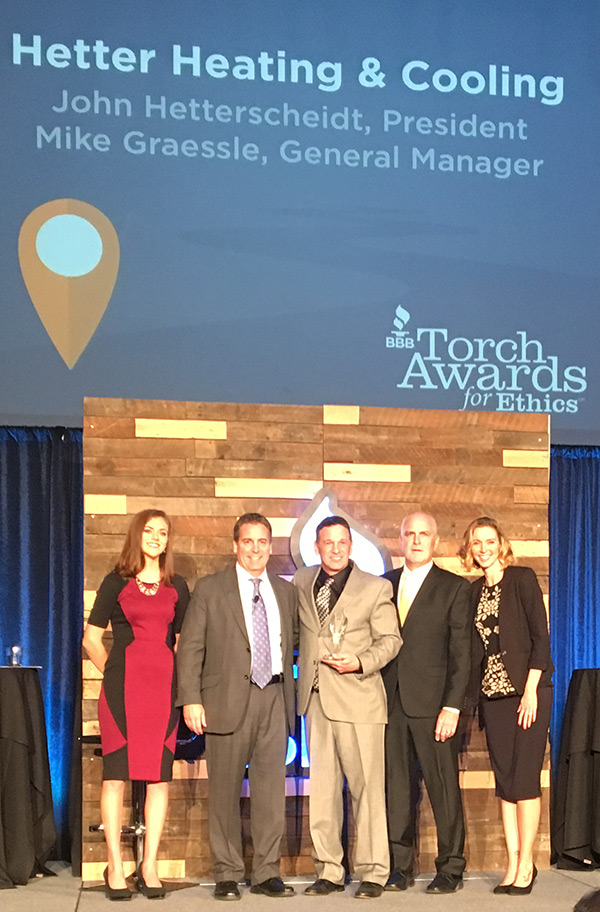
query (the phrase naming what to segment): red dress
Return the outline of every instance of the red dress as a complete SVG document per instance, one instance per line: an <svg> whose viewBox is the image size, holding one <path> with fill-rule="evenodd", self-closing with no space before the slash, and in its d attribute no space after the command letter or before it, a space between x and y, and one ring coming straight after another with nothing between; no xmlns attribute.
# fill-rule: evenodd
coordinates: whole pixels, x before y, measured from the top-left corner
<svg viewBox="0 0 600 912"><path fill-rule="evenodd" d="M161 582L155 595L147 595L140 591L135 579L125 579L113 571L102 582L89 618L89 624L104 628L111 622L114 640L106 665L98 707L103 757L103 778L120 780L171 781L179 712L175 707L175 673L173 648L176 634L180 630L189 597L187 585L182 577L175 576L171 587Z"/></svg>

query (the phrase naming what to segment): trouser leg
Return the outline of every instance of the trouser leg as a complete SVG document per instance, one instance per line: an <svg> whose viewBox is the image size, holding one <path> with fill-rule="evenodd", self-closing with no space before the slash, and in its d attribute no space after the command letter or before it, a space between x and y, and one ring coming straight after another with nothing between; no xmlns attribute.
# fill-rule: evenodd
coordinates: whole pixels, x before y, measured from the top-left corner
<svg viewBox="0 0 600 912"><path fill-rule="evenodd" d="M389 872L389 853L385 804L384 724L356 724L344 722L333 722L333 728L337 749L352 799L355 825L354 873L362 880L385 885Z"/></svg>
<svg viewBox="0 0 600 912"><path fill-rule="evenodd" d="M413 872L414 866L416 839L416 812L418 796L418 770L415 749L407 718L402 709L397 688L389 712L385 735L387 816L391 867L393 871Z"/></svg>
<svg viewBox="0 0 600 912"><path fill-rule="evenodd" d="M253 726L248 713L237 731L226 735L206 733L206 753L208 776L208 826L215 881L229 880L238 881L244 877L245 869L242 851L240 805L240 793L250 752L250 746Z"/></svg>
<svg viewBox="0 0 600 912"><path fill-rule="evenodd" d="M280 868L281 842L285 827L285 761L287 742L287 726L282 684L274 684L262 689L252 688L251 697L258 705L256 734L252 748L249 769L251 828L253 845L252 884L261 883L270 878L279 876Z"/></svg>
<svg viewBox="0 0 600 912"><path fill-rule="evenodd" d="M458 742L455 736L443 742L436 741L434 736L435 718L409 719L410 728L436 823L438 850L436 861L436 871L461 876L465 867L464 849L465 833L463 811L458 775Z"/></svg>
<svg viewBox="0 0 600 912"><path fill-rule="evenodd" d="M345 872L342 862L343 854L341 839L343 816L343 776L335 745L332 722L323 714L319 693L312 693L306 717L307 740L310 758L310 786L309 819L311 837L313 845L313 855L317 877L329 880L338 884L344 884Z"/></svg>

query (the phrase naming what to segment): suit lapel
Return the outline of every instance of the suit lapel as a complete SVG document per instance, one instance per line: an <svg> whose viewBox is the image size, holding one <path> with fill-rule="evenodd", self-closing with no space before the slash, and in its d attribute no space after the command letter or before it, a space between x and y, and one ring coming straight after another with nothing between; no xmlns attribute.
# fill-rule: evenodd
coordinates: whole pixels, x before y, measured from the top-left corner
<svg viewBox="0 0 600 912"><path fill-rule="evenodd" d="M309 583L308 590L308 596L311 609L311 616L314 622L314 629L318 632L321 628L319 620L318 613L314 596L314 588L316 579L321 568L319 564L313 568L310 568L314 571L308 578Z"/></svg>
<svg viewBox="0 0 600 912"><path fill-rule="evenodd" d="M389 575L387 574L384 576L389 579L392 585L393 589L393 595L392 600L397 608L398 591L403 571L403 567L398 568L398 569L391 571Z"/></svg>
<svg viewBox="0 0 600 912"><path fill-rule="evenodd" d="M355 565L350 573L343 590L335 605L333 611L343 612L347 603L352 604L360 600L360 594L363 590L365 586L365 581Z"/></svg>
<svg viewBox="0 0 600 912"><path fill-rule="evenodd" d="M393 571L393 576L391 581L393 589L392 596L392 602L394 606L396 618L398 624L398 628L401 633L403 626L402 624L401 626L398 608L398 595L404 568L400 567L399 569Z"/></svg>
<svg viewBox="0 0 600 912"><path fill-rule="evenodd" d="M248 631L246 627L240 595L236 570L235 566L224 572L222 583L223 588L227 599L227 603L235 620L249 643Z"/></svg>
<svg viewBox="0 0 600 912"><path fill-rule="evenodd" d="M280 585L281 581L280 577L275 574L273 574L269 571L267 571L267 575L272 587L275 594L279 609L281 615L281 605L283 597Z"/></svg>
<svg viewBox="0 0 600 912"><path fill-rule="evenodd" d="M267 571L267 575L272 587L277 603L279 611L281 627L282 632L288 627L289 613L283 609L286 599L286 597L283 591L282 582L280 577Z"/></svg>

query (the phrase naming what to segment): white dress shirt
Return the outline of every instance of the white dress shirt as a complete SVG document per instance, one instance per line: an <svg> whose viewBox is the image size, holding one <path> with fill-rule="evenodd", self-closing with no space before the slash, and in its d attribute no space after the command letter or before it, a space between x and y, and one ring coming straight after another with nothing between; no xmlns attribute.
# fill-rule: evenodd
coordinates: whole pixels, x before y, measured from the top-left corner
<svg viewBox="0 0 600 912"><path fill-rule="evenodd" d="M273 675L282 674L283 670L283 665L281 641L281 622L279 608L273 588L265 571L258 577L261 581L259 590L266 608ZM236 569L238 585L245 623L251 648L253 643L252 601L254 592L254 577L237 562Z"/></svg>
<svg viewBox="0 0 600 912"><path fill-rule="evenodd" d="M402 595L406 595L410 606L420 589L426 577L433 566L433 560L423 566L410 570L405 565L400 578L400 585L398 589L398 604Z"/></svg>

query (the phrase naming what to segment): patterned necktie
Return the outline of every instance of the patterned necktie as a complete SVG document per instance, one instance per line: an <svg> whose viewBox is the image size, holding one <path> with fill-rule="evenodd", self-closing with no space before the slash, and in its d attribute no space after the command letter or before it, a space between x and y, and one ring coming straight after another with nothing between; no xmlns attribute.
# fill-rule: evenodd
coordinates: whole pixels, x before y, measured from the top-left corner
<svg viewBox="0 0 600 912"><path fill-rule="evenodd" d="M407 592L407 587L405 584L405 580L402 580L403 584L398 599L398 614L401 628L404 625L411 606Z"/></svg>
<svg viewBox="0 0 600 912"><path fill-rule="evenodd" d="M334 577L329 577L319 589L316 595L315 601L319 620L321 627L326 623L330 613L331 589L334 581Z"/></svg>
<svg viewBox="0 0 600 912"><path fill-rule="evenodd" d="M334 581L334 577L329 577L321 586L317 592L315 599L320 626L323 627L327 621L330 613L331 589ZM319 665L317 664L315 668L312 687L313 691L319 691Z"/></svg>
<svg viewBox="0 0 600 912"><path fill-rule="evenodd" d="M272 663L266 607L259 589L261 580L257 578L252 580L254 588L252 604L253 647L252 652L252 681L262 689L268 684L272 677Z"/></svg>

